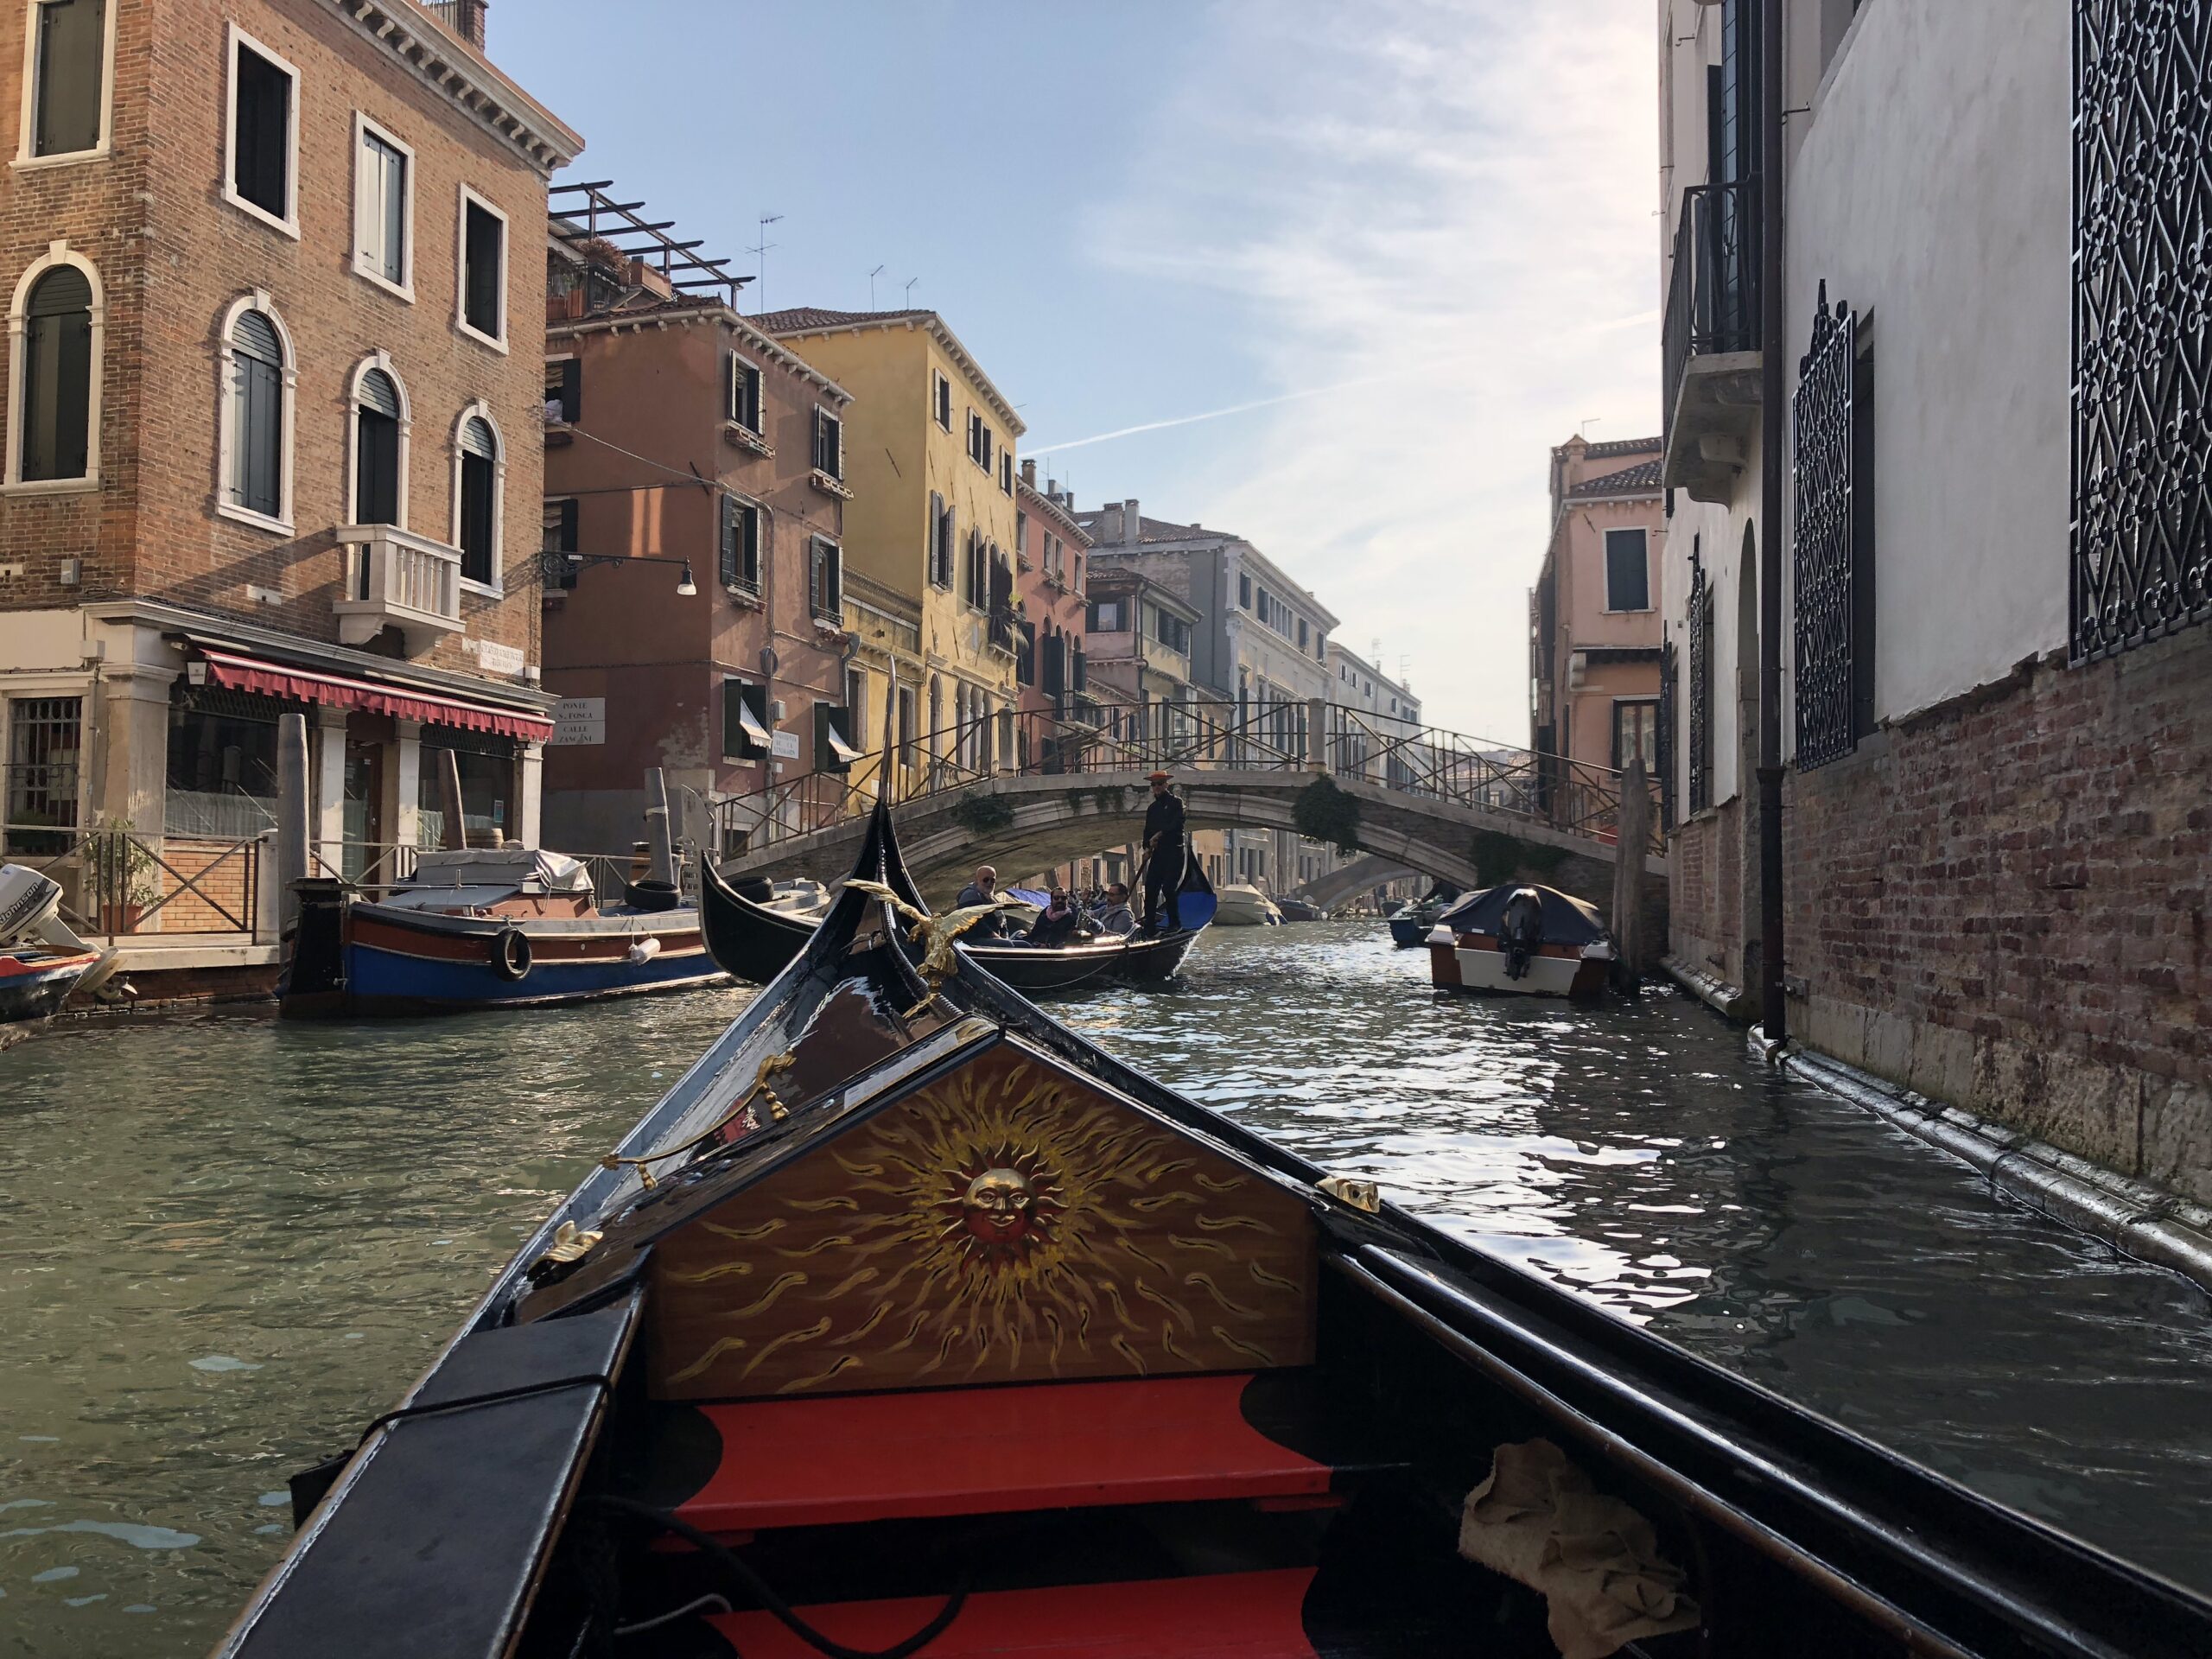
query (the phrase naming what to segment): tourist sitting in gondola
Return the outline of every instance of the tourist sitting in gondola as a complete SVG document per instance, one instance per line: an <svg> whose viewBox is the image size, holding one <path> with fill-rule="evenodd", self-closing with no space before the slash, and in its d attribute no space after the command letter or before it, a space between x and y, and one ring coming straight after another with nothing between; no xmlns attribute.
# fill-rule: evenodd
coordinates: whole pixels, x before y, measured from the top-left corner
<svg viewBox="0 0 2212 1659"><path fill-rule="evenodd" d="M976 869L973 879L957 896L954 906L956 910L999 902L1002 896L998 893L995 868L985 863ZM1000 937L1005 931L1001 915L994 914L982 918L966 931L969 943L975 944Z"/></svg>
<svg viewBox="0 0 2212 1659"><path fill-rule="evenodd" d="M1025 936L1029 944L1042 947L1060 947L1078 943L1086 931L1083 916L1074 906L1065 887L1053 887L1049 906L1039 914Z"/></svg>
<svg viewBox="0 0 2212 1659"><path fill-rule="evenodd" d="M1109 886L1093 913L1094 923L1100 933L1118 938L1128 938L1136 933L1138 923L1130 904L1129 890L1125 884L1116 882Z"/></svg>

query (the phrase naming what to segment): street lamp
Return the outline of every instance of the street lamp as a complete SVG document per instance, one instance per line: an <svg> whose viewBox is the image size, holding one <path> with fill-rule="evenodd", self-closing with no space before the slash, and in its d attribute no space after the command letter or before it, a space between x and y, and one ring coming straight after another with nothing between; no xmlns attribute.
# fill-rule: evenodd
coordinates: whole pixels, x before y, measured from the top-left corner
<svg viewBox="0 0 2212 1659"><path fill-rule="evenodd" d="M546 586L560 586L569 573L594 566L649 563L681 566L681 574L676 590L677 596L695 597L698 591L689 559L645 556L588 555L549 549L540 554L541 578Z"/></svg>

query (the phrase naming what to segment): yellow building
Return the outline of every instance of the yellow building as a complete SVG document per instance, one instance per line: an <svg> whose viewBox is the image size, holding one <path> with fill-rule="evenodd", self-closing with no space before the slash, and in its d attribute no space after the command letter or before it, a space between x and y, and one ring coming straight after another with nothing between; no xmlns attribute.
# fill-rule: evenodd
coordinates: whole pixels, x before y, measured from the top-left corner
<svg viewBox="0 0 2212 1659"><path fill-rule="evenodd" d="M852 313L798 308L749 319L852 393L842 438L842 481L853 495L845 510L844 566L856 576L919 605L919 662L910 766L928 756L984 771L1012 755L1017 630L1013 575L1017 537L1015 442L1026 429L1011 406L938 315L927 309ZM855 729L880 732L888 657L864 648L850 666Z"/></svg>

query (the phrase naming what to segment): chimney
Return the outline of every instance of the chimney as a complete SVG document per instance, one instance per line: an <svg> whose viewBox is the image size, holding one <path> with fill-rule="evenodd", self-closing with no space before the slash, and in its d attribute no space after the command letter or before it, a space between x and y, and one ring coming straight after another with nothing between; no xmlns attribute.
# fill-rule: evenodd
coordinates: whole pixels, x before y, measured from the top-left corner
<svg viewBox="0 0 2212 1659"><path fill-rule="evenodd" d="M1129 497L1122 502L1122 543L1135 545L1140 539L1141 521L1138 499Z"/></svg>
<svg viewBox="0 0 2212 1659"><path fill-rule="evenodd" d="M423 7L435 20L472 46L482 49L485 44L487 0L445 0L445 3L435 3Z"/></svg>
<svg viewBox="0 0 2212 1659"><path fill-rule="evenodd" d="M1021 460L1020 466L1021 481L1033 491L1036 486L1036 463L1033 458Z"/></svg>
<svg viewBox="0 0 2212 1659"><path fill-rule="evenodd" d="M1057 502L1059 499L1059 488L1058 480L1047 477L1045 492L1048 498Z"/></svg>

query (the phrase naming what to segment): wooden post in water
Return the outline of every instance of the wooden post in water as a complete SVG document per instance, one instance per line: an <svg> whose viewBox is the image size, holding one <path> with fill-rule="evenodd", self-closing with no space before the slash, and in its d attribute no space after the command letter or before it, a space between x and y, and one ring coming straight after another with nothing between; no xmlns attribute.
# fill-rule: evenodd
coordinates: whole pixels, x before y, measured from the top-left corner
<svg viewBox="0 0 2212 1659"><path fill-rule="evenodd" d="M465 849L467 844L461 786L456 752L442 748L438 770L440 807L443 825L441 839L442 849L448 850Z"/></svg>
<svg viewBox="0 0 2212 1659"><path fill-rule="evenodd" d="M674 885L678 874L675 863L668 800L664 770L658 766L647 768L645 774L645 819L652 855L652 874L653 880Z"/></svg>
<svg viewBox="0 0 2212 1659"><path fill-rule="evenodd" d="M1646 849L1649 840L1650 802L1645 770L1640 754L1631 753L1620 777L1611 925L1617 953L1615 979L1624 988L1639 984L1646 968L1646 945L1643 925L1643 893Z"/></svg>
<svg viewBox="0 0 2212 1659"><path fill-rule="evenodd" d="M297 712L280 715L277 743L278 811L275 852L277 896L276 918L279 938L295 925L300 906L297 884L308 875L309 840L309 798L308 743L305 715Z"/></svg>

